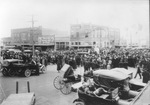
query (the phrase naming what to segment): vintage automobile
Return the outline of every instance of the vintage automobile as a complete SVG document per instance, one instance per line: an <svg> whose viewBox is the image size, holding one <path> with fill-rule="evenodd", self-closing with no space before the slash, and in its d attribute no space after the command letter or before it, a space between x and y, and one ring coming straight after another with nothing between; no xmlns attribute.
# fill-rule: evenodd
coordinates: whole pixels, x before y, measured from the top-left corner
<svg viewBox="0 0 150 105"><path fill-rule="evenodd" d="M41 64L35 64L37 65L29 63L27 64L28 63L24 64L23 63L22 64L23 60L15 59L6 59L3 61L2 68L2 74L5 76L9 76L22 75L26 77L29 77L31 74L36 73L37 73L38 68L40 73L41 72L44 73L45 71L45 66Z"/></svg>
<svg viewBox="0 0 150 105"><path fill-rule="evenodd" d="M124 74L130 75L128 76L130 77L128 78L133 79L133 72L124 68L112 68L114 69L110 69L112 70L120 72Z"/></svg>
<svg viewBox="0 0 150 105"><path fill-rule="evenodd" d="M133 72L128 70L124 68L113 68L115 69L110 69L112 70L123 73L123 74L127 74L128 75L130 80L129 81L129 85L131 90L133 90L138 91L136 90L140 91L144 86L145 88L146 84L138 81L137 80L133 78Z"/></svg>
<svg viewBox="0 0 150 105"><path fill-rule="evenodd" d="M119 87L120 92L121 90L122 96L119 96L123 98L129 98L125 96L125 94L129 96L131 96L135 97L138 92L142 90L146 84L136 81L138 80L132 79L131 79L130 75L128 75L123 72L119 72L116 70L96 70L98 71L94 71L93 74L94 75L93 78L94 82L100 85L102 85L113 88Z"/></svg>
<svg viewBox="0 0 150 105"><path fill-rule="evenodd" d="M132 83L134 83L129 81L133 81L132 80L129 75L122 72L120 72L113 70L95 70L97 71L93 71L93 77L94 87L97 88L101 88L107 91L107 93L104 93L99 96L91 94L86 93L82 86L78 89L78 96L79 98L74 101L76 104L76 105L80 104L81 105L100 105L98 104L105 105L129 105L132 100L133 99L139 94L146 84L140 83L142 84L138 83L137 85L135 82L133 86ZM137 90L134 89L136 88ZM113 96L115 97L112 97Z"/></svg>
<svg viewBox="0 0 150 105"><path fill-rule="evenodd" d="M130 104L131 105L150 105L150 80L148 83L142 90L133 100Z"/></svg>

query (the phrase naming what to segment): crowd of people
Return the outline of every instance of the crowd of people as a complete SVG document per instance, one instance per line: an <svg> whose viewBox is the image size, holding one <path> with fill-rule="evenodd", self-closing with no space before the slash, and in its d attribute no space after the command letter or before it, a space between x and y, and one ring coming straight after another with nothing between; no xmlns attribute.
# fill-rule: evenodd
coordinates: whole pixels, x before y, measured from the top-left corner
<svg viewBox="0 0 150 105"><path fill-rule="evenodd" d="M35 55L33 58L32 53L24 53L22 52L14 53L6 51L2 54L4 60L5 59L22 59L24 63L28 63L29 62L33 59L37 62L41 62L40 63L45 65L46 66L50 64L56 64L57 66L57 71L59 72L65 63L70 65L74 70L78 68L77 67L83 66L85 72L91 70L95 70L100 68L103 69L110 69L118 67L123 67L127 69L129 68L127 67L132 67L137 68L137 72L135 76L136 79L138 73L141 79L143 76L143 82L146 83L150 80L150 50L148 49L136 49L112 48L103 48L105 49L100 49L99 52L95 51L93 50L95 49L74 49L62 51L57 51L49 50L45 52L41 52L35 53Z"/></svg>

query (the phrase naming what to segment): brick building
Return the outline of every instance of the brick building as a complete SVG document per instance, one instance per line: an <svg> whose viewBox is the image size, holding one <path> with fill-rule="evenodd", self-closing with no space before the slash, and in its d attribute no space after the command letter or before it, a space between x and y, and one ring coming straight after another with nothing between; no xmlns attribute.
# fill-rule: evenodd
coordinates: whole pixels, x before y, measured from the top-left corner
<svg viewBox="0 0 150 105"><path fill-rule="evenodd" d="M119 45L120 39L120 33L119 29L109 28L104 26L100 26L91 24L73 24L72 26L71 24L70 33L70 37L71 47L78 48L91 48L96 46L101 48L104 47L114 47L118 45Z"/></svg>
<svg viewBox="0 0 150 105"><path fill-rule="evenodd" d="M29 47L31 48L34 43L35 48L38 47L39 47L43 50L50 49L54 49L55 47L55 35L59 34L61 33L57 30L54 30L43 28L41 26L39 27L35 27L32 29L33 28L28 28L12 29L11 32L12 44L15 45L23 46L25 48L29 48Z"/></svg>

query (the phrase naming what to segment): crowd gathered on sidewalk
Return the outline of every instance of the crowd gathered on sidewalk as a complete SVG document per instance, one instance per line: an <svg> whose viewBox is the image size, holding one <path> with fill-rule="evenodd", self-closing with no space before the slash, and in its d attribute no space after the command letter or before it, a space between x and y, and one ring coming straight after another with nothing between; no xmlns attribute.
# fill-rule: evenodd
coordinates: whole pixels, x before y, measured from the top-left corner
<svg viewBox="0 0 150 105"><path fill-rule="evenodd" d="M118 67L122 67L128 69L128 67L132 67L137 68L137 72L135 76L135 78L139 75L141 79L143 76L143 82L146 83L150 80L150 50L148 49L137 49L113 48L108 48L100 49L99 52L95 51L93 50L95 49L89 49L83 48L85 49L80 49L62 50L60 51L48 50L44 52L37 52L33 58L32 53L17 52L15 53L6 51L2 53L3 59L19 59L23 60L24 63L28 63L29 62L33 59L37 62L41 62L40 63L45 65L46 66L51 64L55 65L56 63L57 67L57 71L59 72L63 66L65 64L69 64L73 69L77 69L77 68L82 66L83 67L85 72L91 70L96 70L100 68L103 69L110 69Z"/></svg>

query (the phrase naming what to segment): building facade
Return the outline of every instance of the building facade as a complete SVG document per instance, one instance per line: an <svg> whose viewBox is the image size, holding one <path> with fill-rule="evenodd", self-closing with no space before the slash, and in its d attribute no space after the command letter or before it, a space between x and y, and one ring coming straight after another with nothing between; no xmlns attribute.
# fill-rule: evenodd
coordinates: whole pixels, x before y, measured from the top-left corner
<svg viewBox="0 0 150 105"><path fill-rule="evenodd" d="M68 50L70 47L70 37L55 37L55 50Z"/></svg>
<svg viewBox="0 0 150 105"><path fill-rule="evenodd" d="M43 29L40 25L40 27L29 28L13 29L11 31L12 44L15 45L24 46L22 47L27 48L31 47L30 48L34 45L35 49L36 47L40 47L43 50L50 49L54 49L55 41L55 39L56 31L44 28Z"/></svg>
<svg viewBox="0 0 150 105"><path fill-rule="evenodd" d="M70 39L71 45L69 46L76 48L91 48L96 46L100 48L107 47L114 47L118 45L119 45L120 39L120 33L119 29L107 28L109 27L95 25L89 24L73 24L75 25L71 25L70 32Z"/></svg>
<svg viewBox="0 0 150 105"><path fill-rule="evenodd" d="M11 37L4 37L6 38L2 38L2 45L5 46L13 46L12 39Z"/></svg>
<svg viewBox="0 0 150 105"><path fill-rule="evenodd" d="M120 42L120 33L119 29L109 28L104 26L100 26L91 24L72 24L70 28L70 38L68 34L68 33L61 31L57 30L53 30L40 27L28 28L12 29L11 32L11 37L6 42L4 39L4 44L6 45L21 46L25 49L26 48L32 48L34 44L35 49L36 48L40 47L42 49L40 50L52 49L59 50L63 50L71 48L102 48L119 46Z"/></svg>

